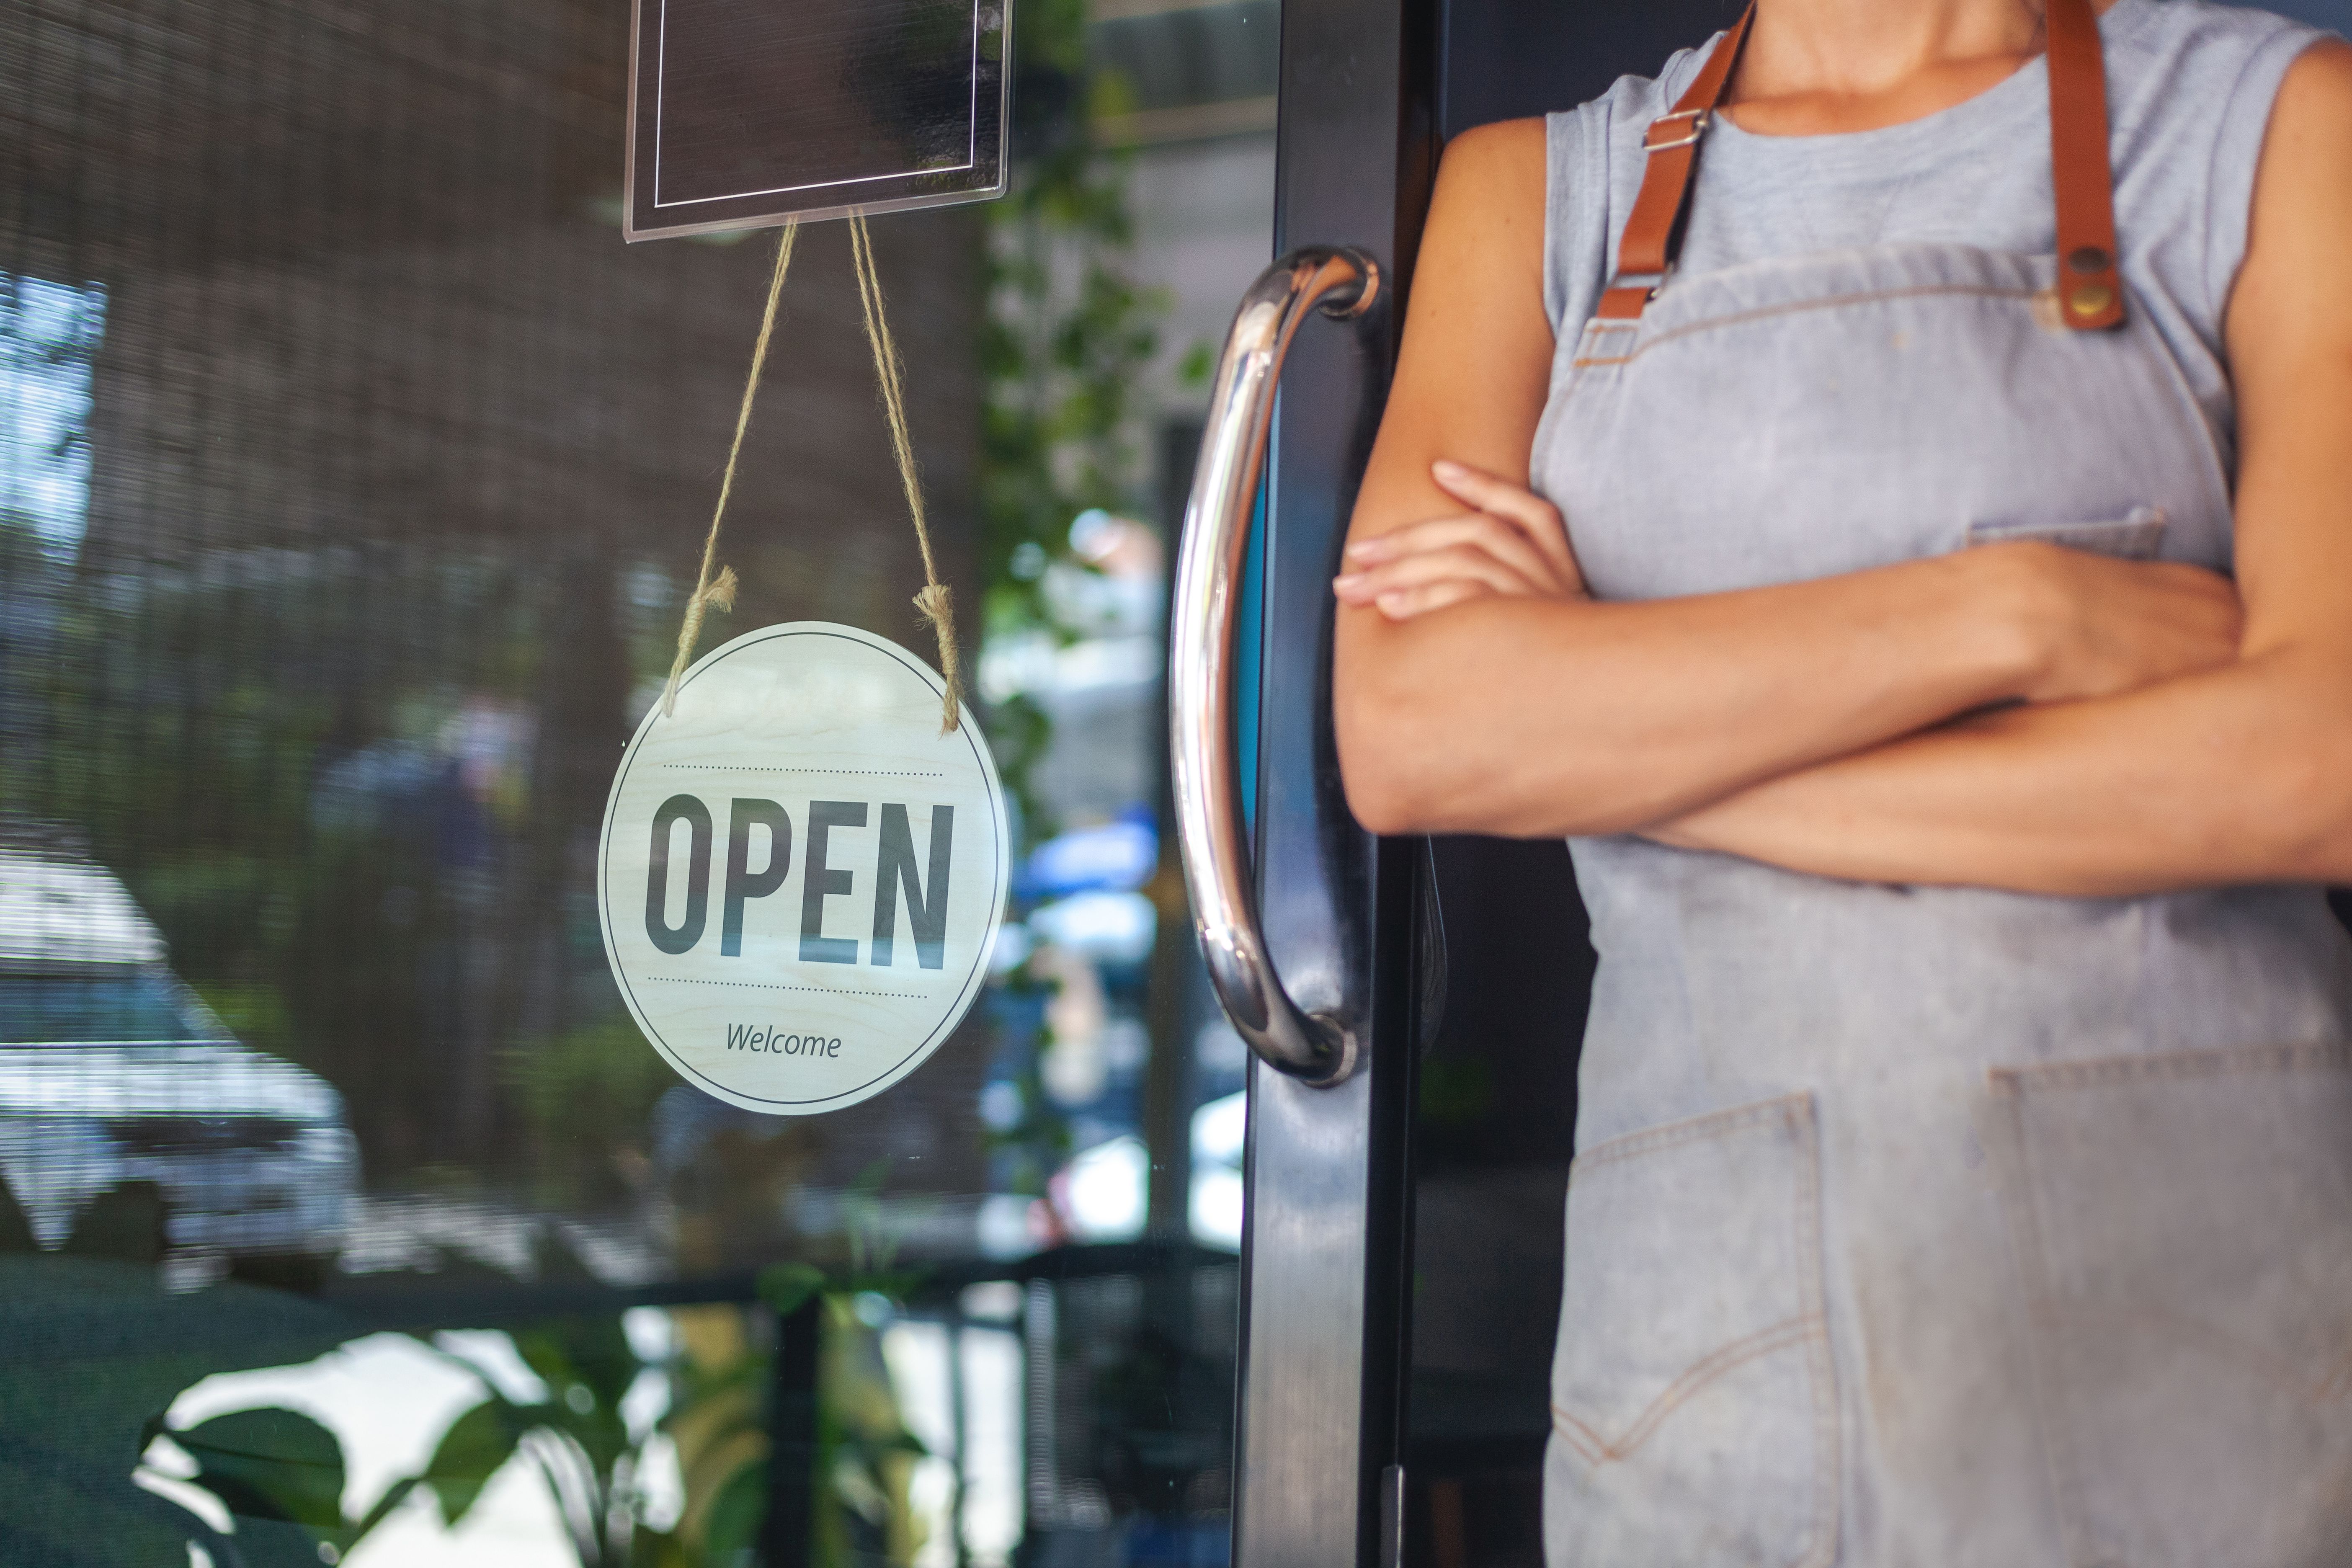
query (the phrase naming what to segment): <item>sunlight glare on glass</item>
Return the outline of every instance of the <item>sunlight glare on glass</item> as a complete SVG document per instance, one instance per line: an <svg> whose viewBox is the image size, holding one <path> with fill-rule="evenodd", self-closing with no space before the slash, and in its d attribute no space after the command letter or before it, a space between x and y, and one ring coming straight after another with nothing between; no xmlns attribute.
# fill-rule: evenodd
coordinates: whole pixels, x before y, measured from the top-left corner
<svg viewBox="0 0 2352 1568"><path fill-rule="evenodd" d="M74 287L0 272L0 527L30 534L52 558L69 562L78 552L87 525L90 477L89 424L93 363L104 329L106 291L96 284Z"/></svg>

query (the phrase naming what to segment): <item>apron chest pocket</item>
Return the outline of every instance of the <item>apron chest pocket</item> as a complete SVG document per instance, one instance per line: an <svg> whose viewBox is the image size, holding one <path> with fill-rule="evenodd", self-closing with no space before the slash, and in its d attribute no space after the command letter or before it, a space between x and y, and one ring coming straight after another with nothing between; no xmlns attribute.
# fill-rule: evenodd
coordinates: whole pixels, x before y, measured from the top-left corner
<svg viewBox="0 0 2352 1568"><path fill-rule="evenodd" d="M2139 506L2117 520L2053 523L1970 523L1966 539L1969 547L2021 541L2042 542L2133 561L2158 560L2168 520L2161 508Z"/></svg>
<svg viewBox="0 0 2352 1568"><path fill-rule="evenodd" d="M1554 1366L1549 1523L1553 1561L1585 1568L1811 1568L1835 1560L1839 1499L1836 1402L1822 1309L1817 1131L1811 1096L1799 1094L1633 1133L1584 1151L1570 1170L1562 1338Z"/></svg>
<svg viewBox="0 0 2352 1568"><path fill-rule="evenodd" d="M2031 1322L2043 1420L2073 1564L2164 1568L2338 1563L2352 1560L2352 1062L2339 1045L2196 1051L1994 1071L1990 1084L2005 1149L2003 1182Z"/></svg>

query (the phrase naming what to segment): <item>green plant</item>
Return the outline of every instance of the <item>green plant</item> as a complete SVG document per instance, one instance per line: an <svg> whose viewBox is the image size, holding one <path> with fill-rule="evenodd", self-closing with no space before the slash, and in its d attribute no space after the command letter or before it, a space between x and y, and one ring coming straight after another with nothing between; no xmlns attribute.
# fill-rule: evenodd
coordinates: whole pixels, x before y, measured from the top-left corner
<svg viewBox="0 0 2352 1568"><path fill-rule="evenodd" d="M643 1451L619 1412L622 1398L641 1368L614 1317L562 1319L512 1334L516 1350L544 1387L541 1397L515 1398L463 1356L419 1338L433 1353L478 1376L485 1396L451 1421L421 1473L397 1480L355 1518L344 1513L345 1465L340 1443L325 1426L299 1411L266 1407L232 1412L186 1428L171 1428L161 1415L149 1422L143 1440L167 1436L196 1463L193 1483L211 1492L240 1522L242 1553L255 1568L283 1561L336 1562L422 1489L432 1496L443 1523L455 1527L469 1514L495 1474L520 1457L543 1480L581 1568L625 1568L656 1563L664 1538L641 1529L643 1498L636 1480Z"/></svg>
<svg viewBox="0 0 2352 1568"><path fill-rule="evenodd" d="M239 1522L240 1553L253 1568L267 1568L278 1562L335 1562L404 1501L416 1482L396 1483L357 1519L346 1519L341 1504L346 1470L340 1445L331 1432L308 1415L286 1409L262 1408L233 1412L184 1429L166 1428L160 1416L151 1422L142 1437L168 1436L197 1465L192 1482L212 1493Z"/></svg>
<svg viewBox="0 0 2352 1568"><path fill-rule="evenodd" d="M445 1522L455 1525L470 1510L492 1476L520 1456L538 1472L552 1497L581 1568L614 1568L635 1562L632 1546L643 1516L636 1478L641 1454L618 1408L640 1365L614 1316L565 1319L512 1334L516 1350L545 1387L544 1397L517 1400L484 1377L486 1397L451 1423L417 1482L432 1490Z"/></svg>
<svg viewBox="0 0 2352 1568"><path fill-rule="evenodd" d="M993 638L1041 632L1065 638L1041 587L1045 564L1067 558L1070 522L1090 508L1123 509L1136 500L1139 447L1134 388L1159 343L1155 322L1167 305L1160 292L1137 284L1130 274L1132 153L1103 144L1091 129L1097 113L1115 106L1123 85L1087 64L1084 0L1034 0L1024 8L1017 40L1016 141L1013 190L988 209L987 310L980 342L984 390L981 479L985 636ZM1027 781L1050 741L1050 724L1036 703L1018 694L998 699L987 717L999 763L1034 837L1053 830Z"/></svg>
<svg viewBox="0 0 2352 1568"><path fill-rule="evenodd" d="M922 1280L921 1271L896 1268L891 1241L872 1220L854 1223L856 1262L834 1273L798 1261L772 1266L760 1277L761 1305L672 1309L672 1351L650 1364L669 1379L669 1408L657 1426L676 1452L685 1503L676 1521L653 1529L645 1479L651 1432L632 1429L622 1402L646 1368L614 1313L559 1318L509 1331L514 1347L540 1386L520 1395L449 1342L413 1335L427 1352L474 1376L482 1394L445 1426L422 1470L395 1481L357 1514L345 1514L346 1461L334 1433L302 1412L269 1406L232 1412L187 1427L172 1427L161 1414L147 1421L141 1447L167 1437L195 1464L192 1480L235 1515L236 1552L251 1568L283 1568L339 1561L423 1490L444 1526L457 1527L470 1516L495 1476L520 1462L543 1485L580 1568L740 1568L759 1547L769 1505L776 1353L750 1330L760 1317L819 1336L814 1448L786 1453L782 1462L808 1465L814 1484L811 1568L906 1568L922 1542L908 1488L924 1449L901 1422L877 1327ZM541 1249L541 1277L576 1271L577 1262L552 1243ZM878 1194L878 1168L860 1187Z"/></svg>

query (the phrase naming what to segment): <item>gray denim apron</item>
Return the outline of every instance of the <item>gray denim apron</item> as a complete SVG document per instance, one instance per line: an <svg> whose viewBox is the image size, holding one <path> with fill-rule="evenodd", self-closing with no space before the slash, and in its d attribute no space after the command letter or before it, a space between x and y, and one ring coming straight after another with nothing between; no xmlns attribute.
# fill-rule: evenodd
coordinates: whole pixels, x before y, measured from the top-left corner
<svg viewBox="0 0 2352 1568"><path fill-rule="evenodd" d="M1586 1036L1546 1490L1551 1568L1713 1568L1714 1564L2249 1568L2352 1562L2352 961L2317 889L2261 886L2106 900L1845 883L1621 837L1572 845L1601 962ZM1633 312L1592 321L1538 432L1537 481L1560 506L1594 594L1639 600L1811 579L2018 537L2230 569L2231 498L2206 422L2141 309L2106 331L2067 330L2058 258L1933 244L1838 252L1672 278Z"/></svg>

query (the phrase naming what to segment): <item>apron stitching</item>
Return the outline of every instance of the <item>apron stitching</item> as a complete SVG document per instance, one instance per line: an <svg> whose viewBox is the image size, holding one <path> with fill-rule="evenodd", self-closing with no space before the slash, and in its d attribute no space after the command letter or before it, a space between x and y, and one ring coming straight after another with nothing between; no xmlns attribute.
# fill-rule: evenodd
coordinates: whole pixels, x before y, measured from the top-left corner
<svg viewBox="0 0 2352 1568"><path fill-rule="evenodd" d="M1754 309L1666 330L1649 338L1623 356L1580 358L1571 362L1571 368L1627 363L1652 349L1676 339L1716 329L1790 314L1836 308L1851 304L1939 296L2032 300L2046 290L1988 285L1935 284L1851 293Z"/></svg>
<svg viewBox="0 0 2352 1568"><path fill-rule="evenodd" d="M1578 1171L1693 1142L1717 1138L1751 1126L1779 1122L1791 1128L1801 1120L1799 1106L1810 1107L1810 1094L1799 1093L1756 1105L1704 1114L1661 1127L1642 1130L1602 1142L1578 1154L1570 1166L1571 1182Z"/></svg>
<svg viewBox="0 0 2352 1568"><path fill-rule="evenodd" d="M2000 1115L2000 1191L2020 1276L2029 1328L2024 1340L2039 1435L2068 1561L2100 1568L2121 1560L2101 1553L2084 1485L2085 1437L2072 1394L2066 1334L2128 1323L2200 1350L2305 1407L2340 1405L2352 1389L2352 1352L2322 1363L2317 1378L2295 1375L2294 1364L2189 1316L2155 1308L2065 1296L2057 1283L2034 1149L2024 1121L2031 1097L2076 1090L2201 1083L2247 1074L2343 1070L2352 1064L2352 1045L2326 1042L2221 1047L1988 1070L1987 1087Z"/></svg>
<svg viewBox="0 0 2352 1568"><path fill-rule="evenodd" d="M2292 1363L2269 1355L2196 1319L2155 1309L2104 1305L2089 1300L2064 1304L2053 1299L2042 1307L2039 1315L2053 1326L2065 1322L2091 1325L2125 1321L2154 1329L2176 1340L2202 1348L2208 1353L2232 1363L2285 1396L2311 1405L2339 1403L2347 1394L2347 1357L2341 1357L2326 1367L2325 1373L2316 1383L2295 1375Z"/></svg>
<svg viewBox="0 0 2352 1568"><path fill-rule="evenodd" d="M1807 1568L1825 1568L1836 1554L1843 1473L1840 1452L1835 1371L1826 1314L1819 1135L1815 1103L1810 1092L1797 1097L1790 1109L1792 1129L1800 1133L1796 1201L1799 1288L1810 1315L1823 1326L1808 1347L1808 1384L1814 1408L1813 1520L1807 1549L1799 1561Z"/></svg>
<svg viewBox="0 0 2352 1568"><path fill-rule="evenodd" d="M2352 1067L2352 1044L2320 1042L2302 1044L2220 1047L2143 1057L2134 1056L1990 1070L1989 1076L1993 1093L2015 1100L2028 1092L2052 1092L2107 1087L2118 1083L2168 1079L2192 1079L2261 1071L2341 1071Z"/></svg>
<svg viewBox="0 0 2352 1568"><path fill-rule="evenodd" d="M1614 1442L1602 1436L1599 1430L1556 1404L1551 1406L1556 1426L1569 1443L1595 1465L1627 1458L1653 1436L1667 1415L1699 1391L1741 1365L1779 1350L1820 1338L1825 1333L1825 1326L1817 1311L1784 1321L1721 1347L1691 1365L1646 1407Z"/></svg>
<svg viewBox="0 0 2352 1568"><path fill-rule="evenodd" d="M2001 1118L1998 1131L2003 1146L2002 1206L2010 1213L2011 1247L2019 1269L2028 1323L2023 1345L2032 1373L2029 1392L2060 1532L2069 1563L2088 1563L2091 1560L2084 1519L2085 1512L2073 1446L2067 1439L2071 1415L2058 1373L2057 1357L2044 1331L2053 1302L2039 1192L2024 1128L2022 1094L2017 1072L1994 1070L1987 1077Z"/></svg>
<svg viewBox="0 0 2352 1568"><path fill-rule="evenodd" d="M1836 1558L1843 1482L1833 1360L1826 1320L1821 1206L1822 1191L1817 1120L1812 1094L1804 1090L1775 1100L1695 1117L1682 1122L1624 1135L1585 1152L1571 1169L1612 1163L1778 1123L1796 1143L1791 1218L1801 1313L1721 1346L1685 1369L1613 1441L1556 1402L1551 1406L1554 1430L1565 1445L1596 1468L1632 1457L1679 1406L1738 1367L1784 1349L1804 1348L1804 1374L1811 1409L1812 1500L1805 1541L1791 1563L1798 1568L1827 1568Z"/></svg>

